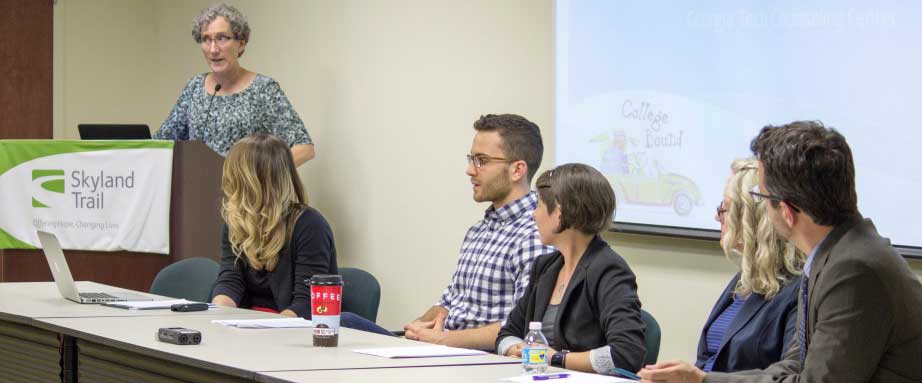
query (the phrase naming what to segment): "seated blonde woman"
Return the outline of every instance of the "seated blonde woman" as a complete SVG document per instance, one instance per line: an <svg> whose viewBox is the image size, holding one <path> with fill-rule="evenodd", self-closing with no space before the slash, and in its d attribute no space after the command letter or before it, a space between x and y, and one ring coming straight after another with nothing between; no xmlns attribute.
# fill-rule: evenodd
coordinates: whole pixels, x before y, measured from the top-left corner
<svg viewBox="0 0 922 383"><path fill-rule="evenodd" d="M763 369L782 358L795 336L797 302L804 256L776 233L764 206L754 200L749 191L759 183L758 162L755 158L733 161L732 173L726 184L723 200L717 209L716 219L721 225L721 245L727 257L737 262L740 270L729 283L712 310L700 336L696 366L705 372L715 371L728 372L756 369Z"/></svg>
<svg viewBox="0 0 922 383"><path fill-rule="evenodd" d="M269 134L259 134L239 140L231 149L224 164L222 183L223 197L222 213L225 223L222 238L221 268L213 294L212 302L219 305L264 310L288 316L310 318L310 301L309 286L304 282L316 274L338 274L336 252L331 228L322 215L316 210L308 206L300 179L297 174L291 151L285 142Z"/></svg>
<svg viewBox="0 0 922 383"><path fill-rule="evenodd" d="M521 357L524 336L528 333L528 322L542 322L542 331L549 341L548 357L552 366L588 372L611 374L614 367L637 372L645 357L645 336L635 276L627 264L598 234L609 226L616 205L614 193L607 179L594 168L581 164L565 164L542 174L537 181L538 203L534 216L542 243L555 247L558 251L537 257L531 272L527 291L512 310L497 339L497 352L501 355Z"/></svg>

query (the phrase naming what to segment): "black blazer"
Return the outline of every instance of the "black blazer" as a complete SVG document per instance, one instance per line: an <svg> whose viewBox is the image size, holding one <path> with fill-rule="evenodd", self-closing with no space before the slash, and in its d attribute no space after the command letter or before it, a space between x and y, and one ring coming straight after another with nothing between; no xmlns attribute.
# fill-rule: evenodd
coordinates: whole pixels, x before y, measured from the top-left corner
<svg viewBox="0 0 922 383"><path fill-rule="evenodd" d="M642 366L645 355L645 327L640 314L641 306L638 296L635 276L623 258L613 251L605 241L597 235L592 241L578 263L559 306L555 326L555 343L559 348L577 352L582 352L609 345L614 366L631 371L638 371ZM528 289L510 313L497 338L496 347L505 337L512 336L523 338L528 333L528 322L541 320L551 298L559 272L563 265L563 258L559 251L538 257L532 270Z"/></svg>
<svg viewBox="0 0 922 383"><path fill-rule="evenodd" d="M313 208L307 207L298 219L293 230L290 242L281 249L279 261L275 269L268 273L270 288L279 311L288 309L305 318L310 318L310 297L309 286L304 282L316 274L338 274L335 246L330 226L320 213ZM221 268L212 295L226 295L241 307L249 307L248 303L246 279L243 268L250 268L246 257L237 258L233 252L228 237L228 227L224 225L222 237L222 245Z"/></svg>
<svg viewBox="0 0 922 383"><path fill-rule="evenodd" d="M798 277L788 281L772 299L766 301L763 295L752 294L743 305L731 323L717 354L712 371L730 372L757 369L763 369L782 359L796 333L798 294L802 277ZM696 367L703 368L708 359L706 338L709 328L726 307L733 303L733 293L741 274L736 273L713 308L703 328L699 340Z"/></svg>

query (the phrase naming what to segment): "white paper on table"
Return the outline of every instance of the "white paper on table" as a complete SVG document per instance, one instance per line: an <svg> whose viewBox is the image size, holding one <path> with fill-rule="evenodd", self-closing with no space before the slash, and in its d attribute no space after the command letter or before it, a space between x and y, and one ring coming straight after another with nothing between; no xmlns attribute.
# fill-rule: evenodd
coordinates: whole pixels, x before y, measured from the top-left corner
<svg viewBox="0 0 922 383"><path fill-rule="evenodd" d="M183 299L171 299L173 300L147 301L116 301L103 303L104 306L114 307L133 310L167 309L170 309L173 304L197 303Z"/></svg>
<svg viewBox="0 0 922 383"><path fill-rule="evenodd" d="M252 329L290 328L307 328L312 327L312 322L301 318L273 318L269 319L250 319L228 320L212 320L211 323L232 327Z"/></svg>
<svg viewBox="0 0 922 383"><path fill-rule="evenodd" d="M550 383L576 382L589 383L636 383L636 381L612 376L585 373L573 371L560 371L560 372L541 374L524 374L519 376L501 379L503 380L522 383L539 383L543 382ZM546 380L535 380L533 376L548 375L556 375L558 374L568 374L569 376L565 378L558 378Z"/></svg>
<svg viewBox="0 0 922 383"><path fill-rule="evenodd" d="M420 346L398 347L360 349L354 349L353 352L387 358L412 358L435 357L464 356L484 355L488 353L482 351L451 347L440 345L435 345L431 346Z"/></svg>

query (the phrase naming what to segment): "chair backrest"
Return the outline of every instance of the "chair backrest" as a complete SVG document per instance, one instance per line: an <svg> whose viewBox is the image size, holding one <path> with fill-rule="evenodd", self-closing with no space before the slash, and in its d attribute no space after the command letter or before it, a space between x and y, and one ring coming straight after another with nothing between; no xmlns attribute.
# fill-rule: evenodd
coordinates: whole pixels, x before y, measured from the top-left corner
<svg viewBox="0 0 922 383"><path fill-rule="evenodd" d="M661 329L657 321L651 314L644 310L641 310L642 319L646 326L645 335L645 346L646 348L645 365L651 365L656 363L660 347L661 337Z"/></svg>
<svg viewBox="0 0 922 383"><path fill-rule="evenodd" d="M150 293L181 299L202 302L210 302L212 288L219 272L219 264L212 259L196 257L184 259L169 265L158 272L150 288Z"/></svg>
<svg viewBox="0 0 922 383"><path fill-rule="evenodd" d="M371 321L375 323L379 306L381 291L380 285L376 278L371 274L363 270L356 268L339 268L339 272L343 279L343 284L342 311L351 312Z"/></svg>

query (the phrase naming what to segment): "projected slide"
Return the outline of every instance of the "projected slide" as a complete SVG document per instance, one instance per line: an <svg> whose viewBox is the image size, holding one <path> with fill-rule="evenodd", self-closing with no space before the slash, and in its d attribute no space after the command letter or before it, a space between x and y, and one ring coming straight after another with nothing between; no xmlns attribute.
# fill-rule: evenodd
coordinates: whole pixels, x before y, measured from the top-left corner
<svg viewBox="0 0 922 383"><path fill-rule="evenodd" d="M881 233L898 245L922 247L922 131L917 124L922 88L922 50L917 49L922 36L922 3L905 2L820 1L807 3L794 1L764 2L714 1L703 5L694 2L577 0L558 0L556 7L556 163L580 162L595 166L608 177L620 199L615 221L699 229L719 229L714 217L733 158L750 157L749 142L764 125L816 119L844 133L854 151L860 211L874 220Z"/></svg>

